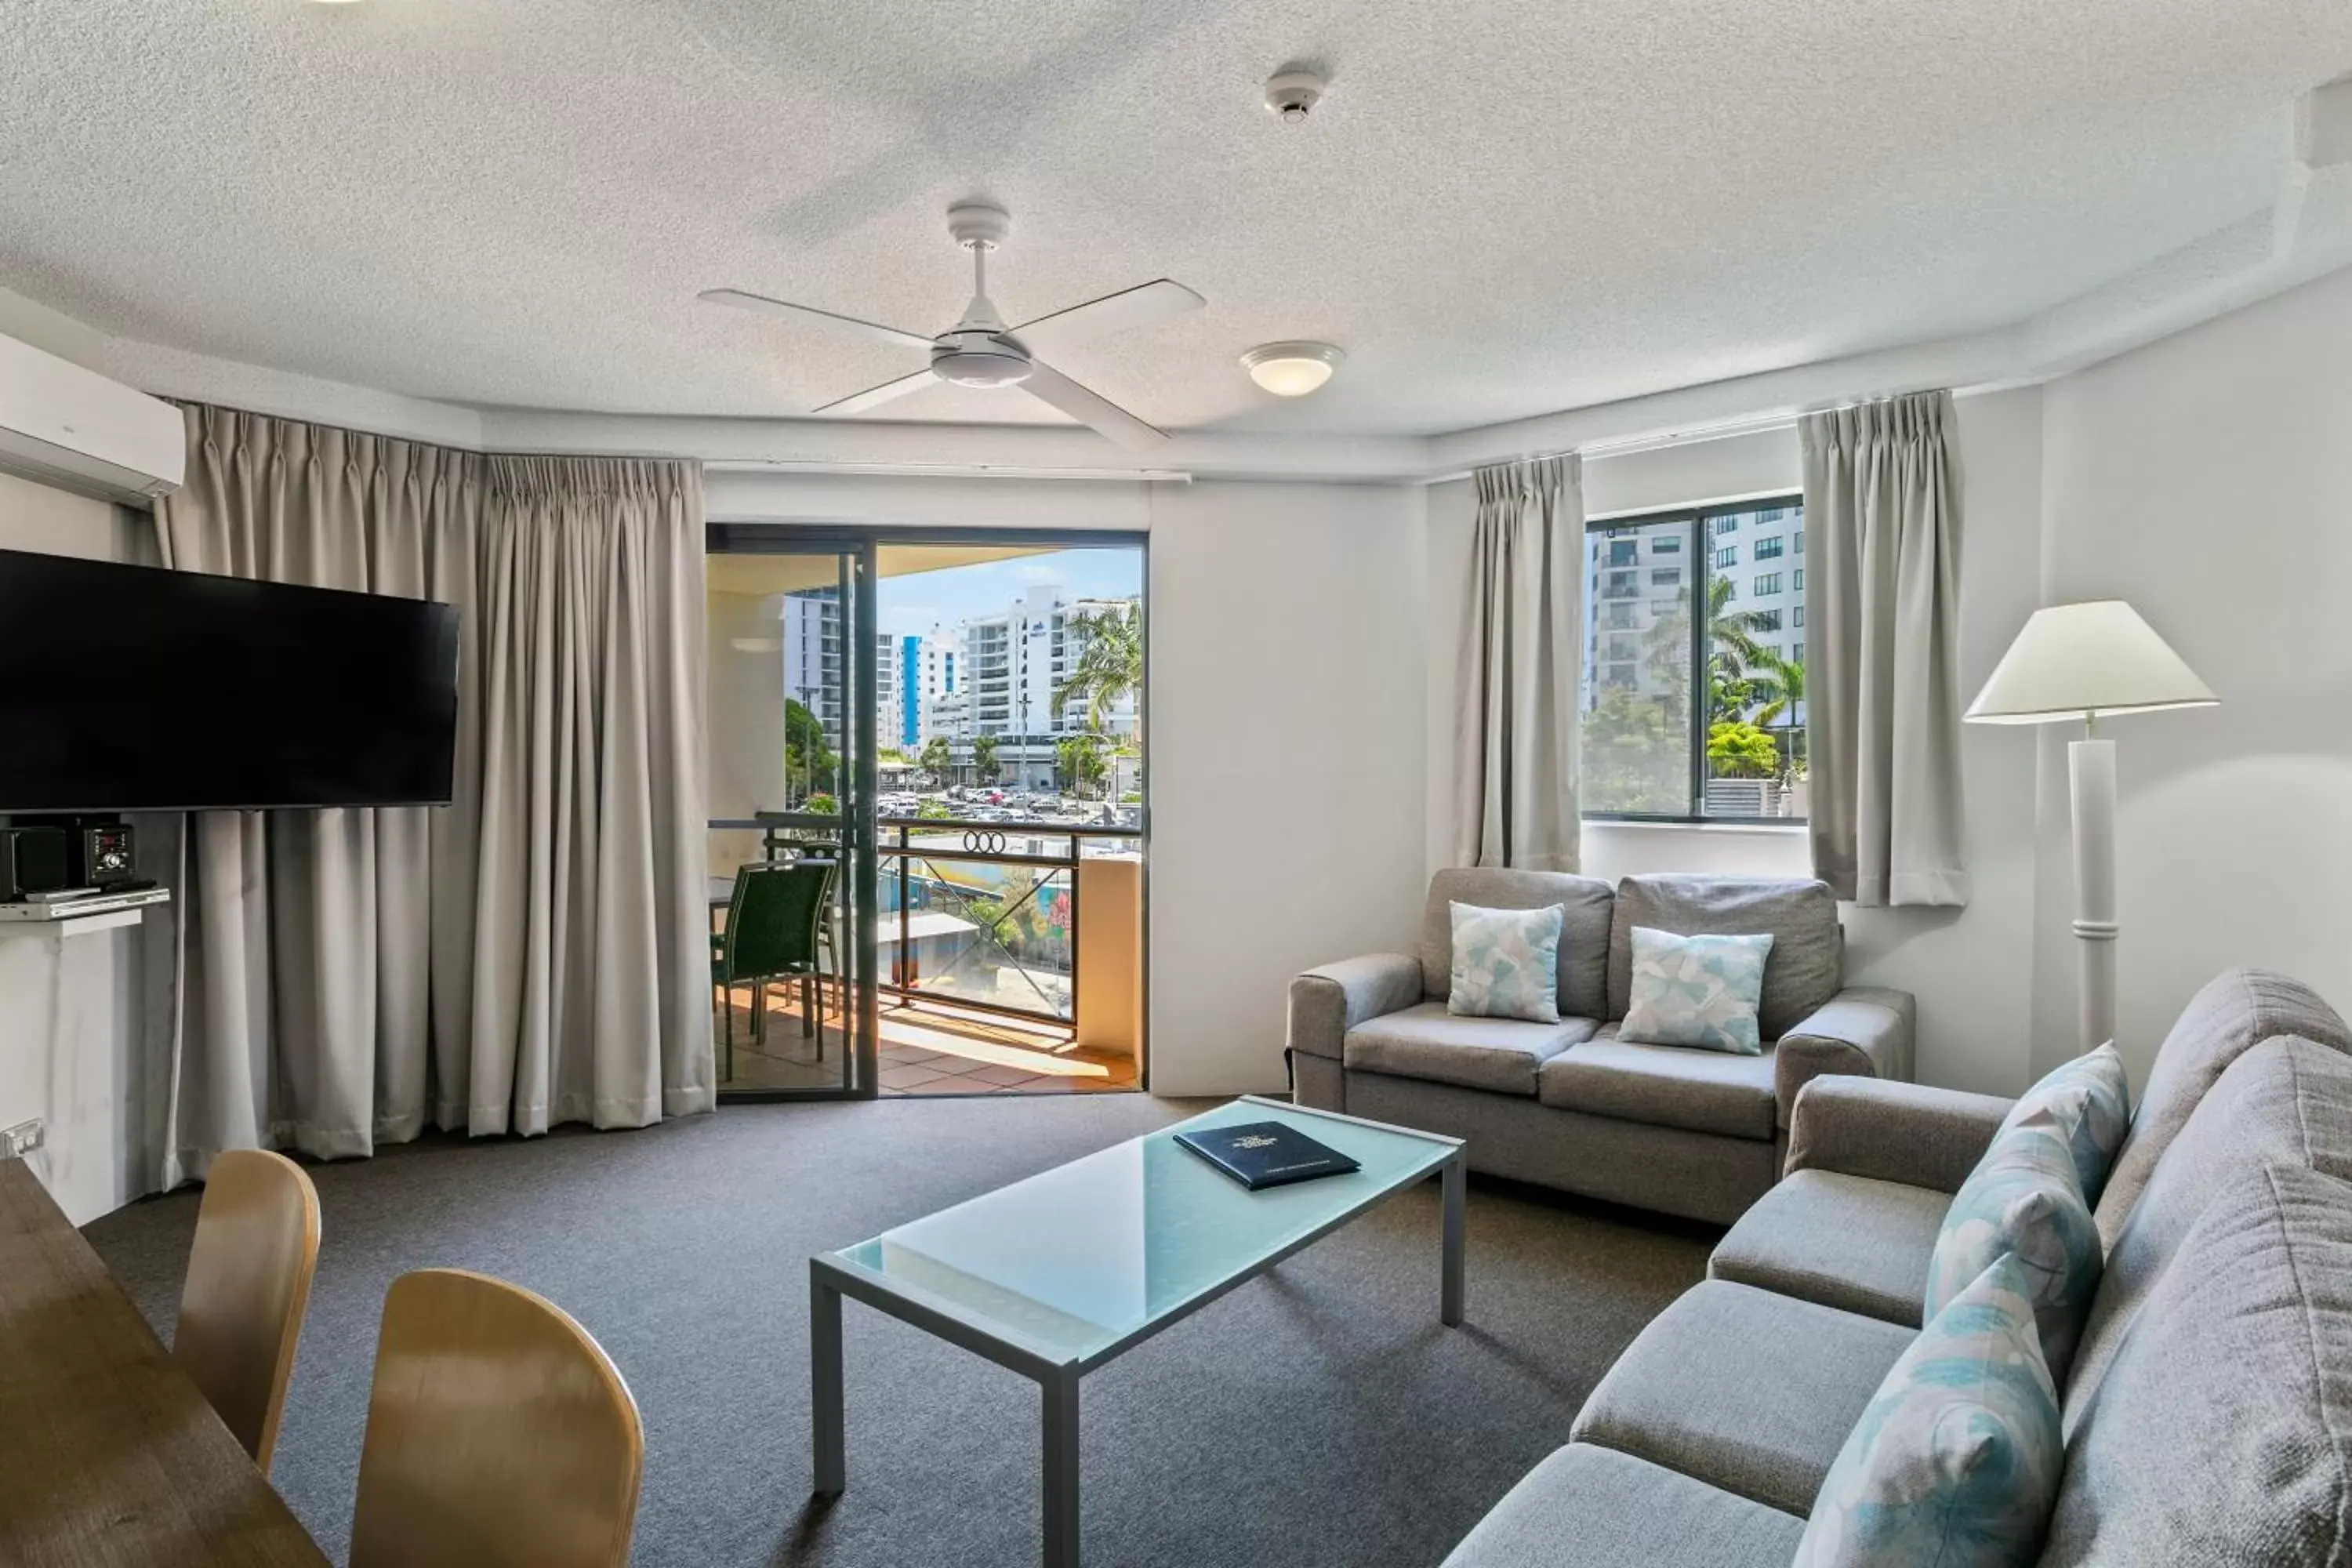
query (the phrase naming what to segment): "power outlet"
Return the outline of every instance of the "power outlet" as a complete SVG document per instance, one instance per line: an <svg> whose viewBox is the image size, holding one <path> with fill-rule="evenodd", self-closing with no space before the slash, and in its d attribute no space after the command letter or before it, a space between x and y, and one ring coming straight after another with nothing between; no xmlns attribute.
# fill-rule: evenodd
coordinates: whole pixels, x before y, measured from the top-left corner
<svg viewBox="0 0 2352 1568"><path fill-rule="evenodd" d="M0 1130L0 1158L20 1158L42 1147L45 1142L45 1121L37 1118Z"/></svg>

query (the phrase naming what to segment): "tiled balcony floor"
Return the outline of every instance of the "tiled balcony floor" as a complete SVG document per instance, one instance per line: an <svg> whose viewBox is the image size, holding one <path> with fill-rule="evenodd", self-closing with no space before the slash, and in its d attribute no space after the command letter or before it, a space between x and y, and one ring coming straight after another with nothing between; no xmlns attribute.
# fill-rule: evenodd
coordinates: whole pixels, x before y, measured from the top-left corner
<svg viewBox="0 0 2352 1568"><path fill-rule="evenodd" d="M1079 1093L1130 1090L1136 1088L1136 1065L1130 1058L1082 1049L1071 1044L1067 1031L1048 1029L927 1000L908 1005L886 996L880 1018L880 1092L886 1096ZM838 1011L826 1012L822 1061L815 1038L803 1034L799 989L780 984L769 988L766 1040L752 1040L750 989L739 986L733 994L734 1074L720 1083L721 1089L823 1089L839 1085L844 1035Z"/></svg>

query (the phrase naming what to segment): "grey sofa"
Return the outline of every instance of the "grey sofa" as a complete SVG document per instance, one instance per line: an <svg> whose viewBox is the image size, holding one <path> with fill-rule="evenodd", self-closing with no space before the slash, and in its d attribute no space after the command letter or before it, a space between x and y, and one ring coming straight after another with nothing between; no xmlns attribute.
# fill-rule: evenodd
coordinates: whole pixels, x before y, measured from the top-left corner
<svg viewBox="0 0 2352 1568"><path fill-rule="evenodd" d="M1441 870L1429 888L1418 954L1370 954L1307 971L1290 987L1288 1046L1297 1102L1465 1138L1471 1169L1693 1218L1728 1224L1775 1184L1791 1107L1804 1084L1825 1073L1909 1079L1916 1012L1907 992L1844 985L1836 900L1822 882L1664 876L1628 878L1617 886L1574 875L1501 869ZM1757 1058L1617 1040L1630 984L1632 931L1637 925L1683 933L1773 933L1759 1014L1766 1051ZM1450 1016L1445 1008L1452 968L1450 902L1493 908L1564 907L1558 1025Z"/></svg>
<svg viewBox="0 0 2352 1568"><path fill-rule="evenodd" d="M2313 994L2284 976L2234 970L2200 991L2163 1045L2097 1213L2107 1255L2085 1333L2061 1392L2066 1464L2042 1562L2052 1568L2221 1568L2238 1563L2313 1568L2352 1561L2352 1029ZM2010 1101L1850 1077L1808 1083L1794 1110L1787 1179L1749 1211L1716 1249L1708 1278L1647 1326L1593 1391L1561 1447L1512 1489L1446 1560L1458 1568L1784 1568L1831 1463L1876 1387L1919 1327L1927 1257L1950 1195L1982 1152Z"/></svg>

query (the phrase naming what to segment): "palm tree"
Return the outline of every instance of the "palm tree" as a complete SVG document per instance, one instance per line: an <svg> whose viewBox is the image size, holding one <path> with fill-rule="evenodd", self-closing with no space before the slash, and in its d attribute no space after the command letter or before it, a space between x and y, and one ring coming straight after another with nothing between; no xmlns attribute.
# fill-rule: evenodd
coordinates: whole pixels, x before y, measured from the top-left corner
<svg viewBox="0 0 2352 1568"><path fill-rule="evenodd" d="M1081 643L1071 674L1054 693L1056 708L1074 700L1086 703L1087 729L1107 733L1111 715L1119 700L1140 692L1143 679L1143 653L1139 616L1131 605L1093 612L1080 612L1070 618L1066 630Z"/></svg>
<svg viewBox="0 0 2352 1568"><path fill-rule="evenodd" d="M1777 651L1758 641L1758 634L1765 629L1761 612L1732 608L1736 586L1730 578L1717 574L1708 579L1706 588L1706 625L1709 648L1706 675L1711 712L1734 718L1758 701L1756 674ZM1646 636L1650 662L1659 672L1679 674L1686 663L1690 625L1687 613L1688 589L1678 595L1678 611L1654 623Z"/></svg>
<svg viewBox="0 0 2352 1568"><path fill-rule="evenodd" d="M1771 648L1765 648L1759 660L1756 690L1762 702L1753 721L1760 727L1771 728L1805 700L1805 665L1801 656L1790 659Z"/></svg>
<svg viewBox="0 0 2352 1568"><path fill-rule="evenodd" d="M973 742L972 753L973 765L982 784L992 784L997 782L996 760L997 742L993 735L982 733L977 736Z"/></svg>

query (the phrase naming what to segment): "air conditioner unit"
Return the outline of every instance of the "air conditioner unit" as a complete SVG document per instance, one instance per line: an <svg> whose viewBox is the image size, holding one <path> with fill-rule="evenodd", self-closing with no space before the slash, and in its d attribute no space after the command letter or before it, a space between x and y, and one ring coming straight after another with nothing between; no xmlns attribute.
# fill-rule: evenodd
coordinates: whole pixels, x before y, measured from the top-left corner
<svg viewBox="0 0 2352 1568"><path fill-rule="evenodd" d="M183 482L186 453L183 415L176 407L18 341L0 335L0 468L108 500L144 500L176 490Z"/></svg>

